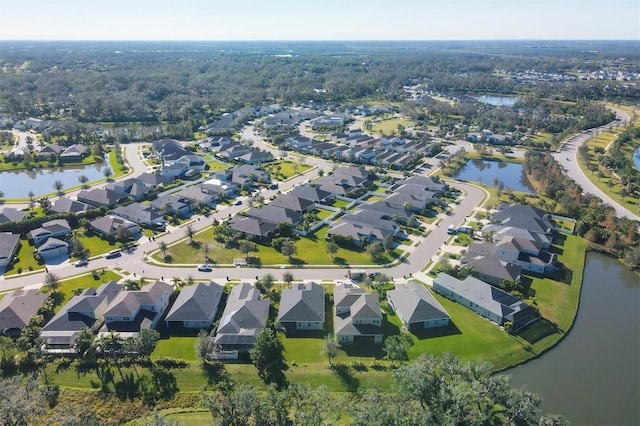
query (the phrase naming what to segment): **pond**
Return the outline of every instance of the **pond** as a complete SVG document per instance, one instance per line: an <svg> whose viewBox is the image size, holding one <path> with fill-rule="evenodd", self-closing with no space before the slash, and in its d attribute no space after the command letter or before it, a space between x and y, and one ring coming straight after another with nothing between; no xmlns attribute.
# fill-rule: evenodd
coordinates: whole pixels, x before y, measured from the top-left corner
<svg viewBox="0 0 640 426"><path fill-rule="evenodd" d="M516 163L509 163L491 160L470 160L461 169L455 177L462 180L477 182L491 186L495 186L498 181L502 183L504 189L509 188L513 190L528 193L532 193L534 189L530 184L524 172L523 165Z"/></svg>
<svg viewBox="0 0 640 426"><path fill-rule="evenodd" d="M517 387L527 385L528 389L544 397L543 412L561 414L574 424L585 425L640 425L640 278L616 260L594 252L587 255L579 310L572 330L557 346L540 358L506 372L512 376L512 386Z"/></svg>
<svg viewBox="0 0 640 426"><path fill-rule="evenodd" d="M513 96L491 95L484 95L475 97L475 98L481 102L496 106L513 106L519 99L519 97Z"/></svg>
<svg viewBox="0 0 640 426"><path fill-rule="evenodd" d="M638 147L634 152L633 159L635 166L638 171L640 171L640 147Z"/></svg>
<svg viewBox="0 0 640 426"><path fill-rule="evenodd" d="M96 181L104 178L103 171L105 167L110 166L107 157L105 162L79 167L51 168L0 172L0 189L4 194L4 198L13 199L29 199L28 195L29 191L33 191L35 198L45 194L55 192L54 182L58 180L64 184L63 188L69 188L80 185L78 177L84 175L88 177L90 182Z"/></svg>

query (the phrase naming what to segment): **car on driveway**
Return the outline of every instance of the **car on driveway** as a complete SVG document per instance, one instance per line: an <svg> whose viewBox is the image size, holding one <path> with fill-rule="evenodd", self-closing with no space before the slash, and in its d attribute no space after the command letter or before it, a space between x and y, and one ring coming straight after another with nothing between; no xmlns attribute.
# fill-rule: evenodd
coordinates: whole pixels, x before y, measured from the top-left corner
<svg viewBox="0 0 640 426"><path fill-rule="evenodd" d="M212 270L212 269L211 265L207 264L204 264L197 267L198 271L205 272L211 272Z"/></svg>

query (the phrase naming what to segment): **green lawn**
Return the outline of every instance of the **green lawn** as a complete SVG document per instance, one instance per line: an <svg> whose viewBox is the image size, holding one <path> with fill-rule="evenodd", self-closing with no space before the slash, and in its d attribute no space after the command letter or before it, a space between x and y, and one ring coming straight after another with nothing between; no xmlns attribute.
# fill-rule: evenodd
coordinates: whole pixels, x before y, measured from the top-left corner
<svg viewBox="0 0 640 426"><path fill-rule="evenodd" d="M321 208L316 208L315 213L321 220L327 219L329 217L336 212L329 210Z"/></svg>
<svg viewBox="0 0 640 426"><path fill-rule="evenodd" d="M405 127L409 127L415 124L410 120L402 118L391 118L374 123L372 127L372 131L375 132L385 134L385 135L398 134L398 125L401 125Z"/></svg>
<svg viewBox="0 0 640 426"><path fill-rule="evenodd" d="M339 208L347 208L345 207L351 203L347 201L339 199L335 199L331 204L332 207Z"/></svg>
<svg viewBox="0 0 640 426"><path fill-rule="evenodd" d="M368 204L371 204L385 199L386 198L381 196L375 195L371 195L364 199Z"/></svg>
<svg viewBox="0 0 640 426"><path fill-rule="evenodd" d="M33 270L41 270L45 268L45 264L38 264L34 256L35 247L29 244L27 238L20 238L20 248L17 255L17 259L14 263L12 267L8 268L5 273L5 276L14 274L18 274L18 270L21 268L22 272L28 272L30 267Z"/></svg>
<svg viewBox="0 0 640 426"><path fill-rule="evenodd" d="M325 237L329 227L324 226L314 234L307 237L303 237L296 241L297 254L294 256L293 263L300 263L308 265L365 265L384 264L392 261L392 257L401 256L401 251L394 251L392 255L384 254L377 262L373 262L368 254L362 250L351 250L340 247L333 260L326 251L326 244ZM227 249L213 239L213 228L209 227L196 235L195 241L201 244L193 246L186 239L169 247L168 253L172 258L171 263L178 264L196 264L205 262L201 246L206 242L211 248L209 257L219 264L232 264L234 259L244 257L238 249ZM257 244L257 252L253 252L248 255L259 259L261 265L289 264L289 259L271 247ZM159 250L151 255L156 260L162 262L162 254Z"/></svg>
<svg viewBox="0 0 640 426"><path fill-rule="evenodd" d="M283 159L263 164L262 167L268 172L272 179L284 181L308 170L313 166L297 161Z"/></svg>
<svg viewBox="0 0 640 426"><path fill-rule="evenodd" d="M79 237L80 240L89 251L89 258L98 255L103 254L118 248L122 245L118 243L110 244L107 240L101 239L98 235L86 236L82 233Z"/></svg>
<svg viewBox="0 0 640 426"><path fill-rule="evenodd" d="M99 270L99 279L95 280L92 275L91 272L87 273L83 270L84 275L79 276L69 279L61 280L59 289L58 290L63 296L61 303L56 307L56 311L68 301L73 295L74 290L79 289L85 289L91 287L96 288L104 283L114 280L118 281L123 277L119 274L110 270L104 270L104 274ZM50 291L50 289L42 286L41 291L46 293Z"/></svg>

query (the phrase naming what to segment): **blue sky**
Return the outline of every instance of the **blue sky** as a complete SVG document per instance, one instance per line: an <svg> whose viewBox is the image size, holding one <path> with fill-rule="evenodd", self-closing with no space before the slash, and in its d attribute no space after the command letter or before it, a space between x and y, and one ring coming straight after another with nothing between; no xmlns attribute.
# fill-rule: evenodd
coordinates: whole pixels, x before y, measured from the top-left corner
<svg viewBox="0 0 640 426"><path fill-rule="evenodd" d="M640 39L640 0L319 0L6 0L0 0L0 40L292 40L464 40L489 39Z"/></svg>

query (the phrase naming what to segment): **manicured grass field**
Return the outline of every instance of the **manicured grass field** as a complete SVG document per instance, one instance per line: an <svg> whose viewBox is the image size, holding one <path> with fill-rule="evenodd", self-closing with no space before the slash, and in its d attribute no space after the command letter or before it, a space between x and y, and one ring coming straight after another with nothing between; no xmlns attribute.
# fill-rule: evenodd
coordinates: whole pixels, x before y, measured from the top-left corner
<svg viewBox="0 0 640 426"><path fill-rule="evenodd" d="M375 263L365 251L340 248L332 260L326 249L325 237L329 227L324 226L311 236L303 237L296 241L297 254L294 256L293 263L300 263L308 265L363 265L384 264L392 261L391 255L385 254ZM212 227L198 233L195 239L200 245L191 245L186 239L174 245L170 246L168 252L171 256L173 264L196 264L205 261L201 246L206 242L211 248L209 255L217 264L232 264L234 259L244 257L238 249L228 249L214 240ZM260 259L260 265L290 264L289 259L271 247L257 244L257 252L251 252L248 256ZM156 252L151 256L158 261L163 261L161 252ZM401 252L397 251L391 254L395 257L400 256Z"/></svg>
<svg viewBox="0 0 640 426"><path fill-rule="evenodd" d="M309 170L312 166L301 162L290 160L277 160L275 161L263 164L262 167L268 172L272 179L283 181L306 171ZM297 172L295 171L297 166Z"/></svg>
<svg viewBox="0 0 640 426"><path fill-rule="evenodd" d="M89 257L91 257L106 253L120 247L119 243L110 244L107 240L101 239L98 235L86 236L82 233L79 237L80 240L89 251Z"/></svg>
<svg viewBox="0 0 640 426"><path fill-rule="evenodd" d="M371 131L375 132L385 134L385 135L398 134L398 125L401 125L405 127L409 127L415 124L410 120L402 118L392 118L376 122L373 126Z"/></svg>

